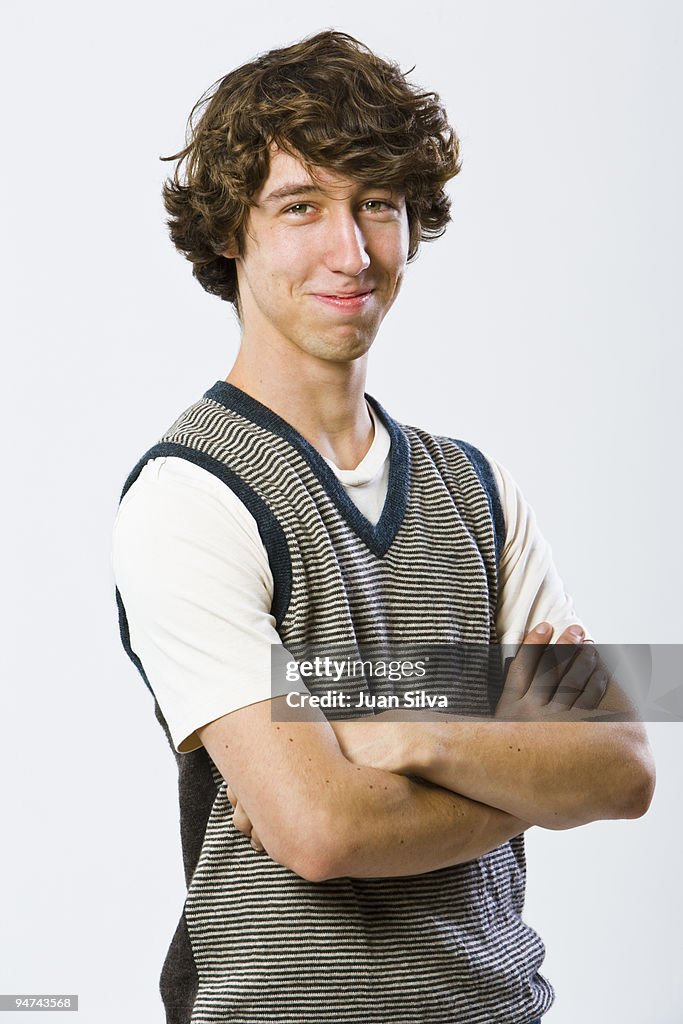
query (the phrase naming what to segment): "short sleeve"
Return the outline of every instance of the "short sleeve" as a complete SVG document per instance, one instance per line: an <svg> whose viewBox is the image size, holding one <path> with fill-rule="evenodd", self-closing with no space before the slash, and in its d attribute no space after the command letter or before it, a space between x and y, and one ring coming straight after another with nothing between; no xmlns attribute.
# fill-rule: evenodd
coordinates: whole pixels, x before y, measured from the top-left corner
<svg viewBox="0 0 683 1024"><path fill-rule="evenodd" d="M575 623L585 626L577 616L571 598L567 593L554 563L551 548L539 529L533 508L526 501L509 472L487 455L498 487L505 521L505 541L499 562L499 589L496 625L500 644L517 646L535 625L546 620L554 627L553 642L557 640L566 627ZM592 639L587 629L586 638Z"/></svg>
<svg viewBox="0 0 683 1024"><path fill-rule="evenodd" d="M225 714L271 697L270 669L271 645L280 643L271 611L274 581L255 520L229 487L208 471L178 456L150 459L121 501L114 525L112 555L113 574L125 608L132 650L139 658L170 731L175 749L182 753L202 746L195 729Z"/></svg>

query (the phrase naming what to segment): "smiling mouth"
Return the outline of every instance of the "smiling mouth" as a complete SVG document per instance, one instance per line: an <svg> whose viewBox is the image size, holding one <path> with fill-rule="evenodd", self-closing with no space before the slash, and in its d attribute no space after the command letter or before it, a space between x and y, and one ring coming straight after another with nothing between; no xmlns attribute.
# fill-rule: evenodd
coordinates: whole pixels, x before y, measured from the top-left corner
<svg viewBox="0 0 683 1024"><path fill-rule="evenodd" d="M362 295L370 294L374 289L366 289L361 291L345 293L315 293L322 295L326 297L337 298L356 298Z"/></svg>
<svg viewBox="0 0 683 1024"><path fill-rule="evenodd" d="M371 296L374 292L374 288L366 291L353 293L312 293L314 298L320 301L340 309L356 310L361 308Z"/></svg>

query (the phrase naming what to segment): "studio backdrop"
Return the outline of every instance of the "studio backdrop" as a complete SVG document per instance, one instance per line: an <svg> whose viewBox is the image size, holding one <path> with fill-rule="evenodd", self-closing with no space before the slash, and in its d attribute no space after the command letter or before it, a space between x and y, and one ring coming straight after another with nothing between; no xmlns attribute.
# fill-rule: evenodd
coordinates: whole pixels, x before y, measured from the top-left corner
<svg viewBox="0 0 683 1024"><path fill-rule="evenodd" d="M171 166L158 160L183 148L186 117L201 94L226 72L261 52L331 26L348 32L411 72L411 80L439 92L461 141L462 170L449 186L453 218L444 236L423 246L372 349L367 390L399 421L471 442L507 467L532 505L578 614L599 642L614 644L681 644L680 459L680 174L681 6L662 0L427 2L258 5L210 2L195 11L175 1L104 6L68 1L6 4L3 52L3 387L5 495L3 506L3 898L0 993L77 993L83 1024L163 1020L156 983L185 895L178 826L176 764L153 714L153 701L120 645L110 556L111 532L121 487L131 468L180 412L228 373L238 348L239 326L228 304L203 292L169 239L159 190ZM683 1013L678 925L683 908L675 867L680 842L681 724L658 722L648 727L658 769L658 787L648 814L638 820L600 822L570 831L529 830L526 918L547 943L543 971L557 991L547 1023L681 1024Z"/></svg>

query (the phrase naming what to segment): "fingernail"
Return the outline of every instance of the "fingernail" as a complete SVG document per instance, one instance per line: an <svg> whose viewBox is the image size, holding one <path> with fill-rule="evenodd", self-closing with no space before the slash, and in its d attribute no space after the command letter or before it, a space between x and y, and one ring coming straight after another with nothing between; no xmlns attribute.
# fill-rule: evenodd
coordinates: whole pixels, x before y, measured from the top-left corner
<svg viewBox="0 0 683 1024"><path fill-rule="evenodd" d="M542 636L548 635L551 632L552 628L550 624L546 622L538 624L535 630L536 633Z"/></svg>
<svg viewBox="0 0 683 1024"><path fill-rule="evenodd" d="M582 641L585 636L585 631L581 627L575 626L577 627L572 627L569 631L570 636L572 636L575 641L578 642Z"/></svg>

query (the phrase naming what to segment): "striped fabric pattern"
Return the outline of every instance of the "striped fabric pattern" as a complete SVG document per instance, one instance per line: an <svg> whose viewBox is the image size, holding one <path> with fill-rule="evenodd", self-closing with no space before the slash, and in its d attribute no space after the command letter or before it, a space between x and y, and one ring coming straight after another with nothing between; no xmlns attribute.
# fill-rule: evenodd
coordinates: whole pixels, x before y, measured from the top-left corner
<svg viewBox="0 0 683 1024"><path fill-rule="evenodd" d="M183 851L188 891L183 914L162 971L161 988L169 1024L349 1022L356 1024L493 1024L526 1024L545 1013L554 999L551 985L537 972L545 955L542 940L522 919L526 871L523 834L469 863L416 876L373 879L340 878L313 884L257 852L234 826L225 783L204 748L178 756ZM470 446L395 423L375 400L368 397L390 432L392 442L388 500L376 528L359 513L326 463L308 443L274 413L229 384L219 382L185 411L137 464L124 486L124 494L148 459L168 453L197 461L232 486L256 517L275 579L277 630L284 645L496 643L497 548L490 496L472 460ZM470 686L464 703L474 712L488 709L484 686ZM121 634L131 658L124 607L120 603ZM158 704L155 712L174 748Z"/></svg>

